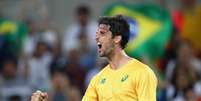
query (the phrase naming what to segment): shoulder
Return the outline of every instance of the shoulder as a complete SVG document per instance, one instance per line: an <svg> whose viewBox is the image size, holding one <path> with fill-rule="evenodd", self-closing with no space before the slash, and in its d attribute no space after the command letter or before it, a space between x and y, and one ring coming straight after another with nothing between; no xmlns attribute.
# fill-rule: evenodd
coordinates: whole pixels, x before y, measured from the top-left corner
<svg viewBox="0 0 201 101"><path fill-rule="evenodd" d="M147 65L139 61L140 60L133 59L133 61L131 65L134 67L132 68L134 72L142 71L147 72L153 72L151 68Z"/></svg>
<svg viewBox="0 0 201 101"><path fill-rule="evenodd" d="M156 82L157 80L157 78L153 70L147 65L135 59L134 58L134 62L131 64L135 67L132 68L132 74L134 74L135 78L140 80L141 79L150 79L150 78L155 80Z"/></svg>
<svg viewBox="0 0 201 101"><path fill-rule="evenodd" d="M99 73L97 73L91 80L91 82L97 83L95 82L100 81L100 77L107 72L107 67L110 65L105 66Z"/></svg>

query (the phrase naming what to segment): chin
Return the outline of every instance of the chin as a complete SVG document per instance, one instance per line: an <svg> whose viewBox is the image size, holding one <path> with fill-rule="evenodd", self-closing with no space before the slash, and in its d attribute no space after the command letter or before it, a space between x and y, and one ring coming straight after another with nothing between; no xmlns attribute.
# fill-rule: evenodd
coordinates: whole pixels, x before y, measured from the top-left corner
<svg viewBox="0 0 201 101"><path fill-rule="evenodd" d="M99 57L107 57L103 54L99 53Z"/></svg>
<svg viewBox="0 0 201 101"><path fill-rule="evenodd" d="M99 57L104 57L104 55L100 54L99 53Z"/></svg>

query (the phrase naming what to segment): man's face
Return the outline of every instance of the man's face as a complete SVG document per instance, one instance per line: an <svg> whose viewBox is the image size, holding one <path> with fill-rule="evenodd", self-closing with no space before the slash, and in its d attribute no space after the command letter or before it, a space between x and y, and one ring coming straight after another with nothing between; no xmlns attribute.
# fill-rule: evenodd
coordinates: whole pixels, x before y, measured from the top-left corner
<svg viewBox="0 0 201 101"><path fill-rule="evenodd" d="M101 23L98 27L96 34L96 40L98 48L98 52L100 57L107 57L111 54L113 50L115 45L112 37L112 32L108 29L110 29L110 26L108 25L102 24Z"/></svg>
<svg viewBox="0 0 201 101"><path fill-rule="evenodd" d="M79 23L83 26L86 26L88 19L89 16L85 14L80 14L79 16L78 14L78 19Z"/></svg>

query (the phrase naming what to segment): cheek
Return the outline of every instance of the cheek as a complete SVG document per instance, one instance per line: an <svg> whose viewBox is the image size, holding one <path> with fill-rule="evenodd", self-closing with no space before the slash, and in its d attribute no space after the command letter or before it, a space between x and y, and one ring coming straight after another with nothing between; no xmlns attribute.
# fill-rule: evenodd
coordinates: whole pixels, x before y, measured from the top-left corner
<svg viewBox="0 0 201 101"><path fill-rule="evenodd" d="M103 39L102 37L102 41L103 45L107 46L108 43L109 45L110 41L108 38L104 37Z"/></svg>
<svg viewBox="0 0 201 101"><path fill-rule="evenodd" d="M112 40L111 36L103 36L102 38L103 42L111 42Z"/></svg>
<svg viewBox="0 0 201 101"><path fill-rule="evenodd" d="M108 40L103 44L106 46L103 46L107 49L110 49L114 47L114 42L112 40Z"/></svg>

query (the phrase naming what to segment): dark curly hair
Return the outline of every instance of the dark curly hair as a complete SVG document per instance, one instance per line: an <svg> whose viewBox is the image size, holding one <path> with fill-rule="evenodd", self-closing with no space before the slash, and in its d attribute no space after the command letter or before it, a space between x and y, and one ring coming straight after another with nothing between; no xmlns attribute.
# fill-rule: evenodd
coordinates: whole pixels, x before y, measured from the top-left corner
<svg viewBox="0 0 201 101"><path fill-rule="evenodd" d="M110 26L110 30L112 33L112 37L114 38L116 36L120 35L122 37L121 44L121 48L123 49L125 48L127 43L128 43L129 37L129 25L124 16L120 15L118 15L116 16L110 17L106 16L100 17L99 22L98 20L98 25L103 24L108 25Z"/></svg>

